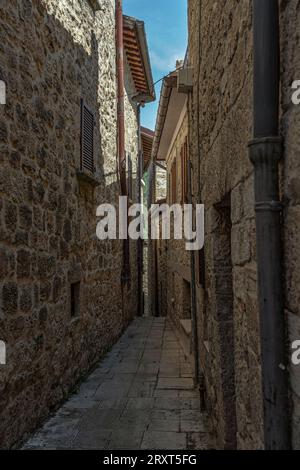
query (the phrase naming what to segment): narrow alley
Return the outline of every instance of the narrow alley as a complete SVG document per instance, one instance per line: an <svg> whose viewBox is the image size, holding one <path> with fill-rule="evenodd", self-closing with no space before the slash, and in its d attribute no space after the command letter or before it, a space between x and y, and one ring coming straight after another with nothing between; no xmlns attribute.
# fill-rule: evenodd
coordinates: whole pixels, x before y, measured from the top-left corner
<svg viewBox="0 0 300 470"><path fill-rule="evenodd" d="M20 456L47 455L27 450L98 450L89 455L113 454L147 450L197 456L197 450L300 450L300 0L9 0L0 0L0 451L25 449Z"/></svg>
<svg viewBox="0 0 300 470"><path fill-rule="evenodd" d="M205 426L205 418L200 411L199 393L194 389L191 365L182 350L173 330L167 321L161 318L140 318L133 321L119 341L99 364L95 370L79 389L37 433L25 444L24 449L157 449L195 449L200 450L209 448L209 435Z"/></svg>

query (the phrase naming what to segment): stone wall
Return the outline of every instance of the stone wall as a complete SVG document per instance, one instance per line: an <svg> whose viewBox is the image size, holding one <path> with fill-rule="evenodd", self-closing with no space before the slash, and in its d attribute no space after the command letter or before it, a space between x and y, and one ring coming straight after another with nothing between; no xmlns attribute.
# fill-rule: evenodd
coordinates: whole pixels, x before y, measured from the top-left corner
<svg viewBox="0 0 300 470"><path fill-rule="evenodd" d="M167 243L168 250L167 253L167 307L168 315L178 331L181 329L180 320L187 318L185 305L190 299L186 291L186 283L190 283L191 279L190 264L190 252L185 251L185 240L174 240L172 235L170 240ZM171 193L171 187L172 183L171 174L172 164L176 161L177 172L176 183L176 203L180 205L182 198L182 173L180 153L182 147L188 134L188 114L186 113L182 121L182 124L179 129L169 153L166 158L167 170L168 192L168 204L172 206Z"/></svg>
<svg viewBox="0 0 300 470"><path fill-rule="evenodd" d="M235 441L228 411L236 410L237 447L243 449L263 448L263 432L260 357L260 342L255 235L253 170L249 162L247 144L252 135L252 2L247 0L241 2L222 0L218 2L189 0L189 31L190 60L194 70L194 88L189 104L191 122L190 137L194 168L194 192L196 200L205 204L206 212L206 238L204 260L197 267L201 272L205 266L205 284L198 282L197 292L198 300L200 365L205 378L207 405L211 418L212 426L218 437L218 444L223 447L234 447ZM300 22L299 1L280 1L281 53L281 131L285 142L281 176L281 191L285 208L283 222L287 328L290 332L286 347L289 353L291 341L300 337L299 304L299 148L299 124L300 108L291 103L291 83L300 78L300 52L298 37ZM291 382L293 446L298 449L300 445L300 367L291 365ZM226 360L228 356L234 357L234 370ZM225 211L231 222L224 223ZM221 301L223 308L220 316L218 305ZM230 310L230 292L234 293ZM228 294L224 298L224 285ZM231 262L231 274L228 268Z"/></svg>
<svg viewBox="0 0 300 470"><path fill-rule="evenodd" d="M0 338L7 343L7 366L0 366L0 448L8 448L16 444L42 422L68 394L116 339L130 320L135 306L135 278L136 254L132 248L132 288L121 290L122 244L117 241L99 242L96 237L96 207L103 202L117 203L119 192L117 168L115 37L114 0L105 0L101 11L95 13L87 0L13 0L0 3L0 78L7 83L7 105L0 108L0 289L1 295ZM95 153L96 175L101 185L95 189L88 183L79 182L76 173L80 163L80 101L82 97L95 116ZM127 99L126 106L127 148L132 154L134 169L136 164L137 135L135 106ZM76 317L71 317L71 283L80 282L80 300Z"/></svg>
<svg viewBox="0 0 300 470"><path fill-rule="evenodd" d="M248 157L247 144L251 137L252 113L251 99L252 93L252 21L251 2L247 0L239 2L222 0L218 2L189 0L190 60L194 70L194 87L189 104L191 127L190 132L191 150L194 172L193 194L197 203L205 203L205 285L197 283L200 365L205 378L207 406L213 428L218 437L218 446L228 448L262 448L262 410L259 329L258 319L253 186L253 170ZM198 264L197 269L203 270L204 266Z"/></svg>
<svg viewBox="0 0 300 470"><path fill-rule="evenodd" d="M166 170L163 169L157 166L156 167L156 173L155 190L156 200L161 200L166 199L167 193L167 183Z"/></svg>

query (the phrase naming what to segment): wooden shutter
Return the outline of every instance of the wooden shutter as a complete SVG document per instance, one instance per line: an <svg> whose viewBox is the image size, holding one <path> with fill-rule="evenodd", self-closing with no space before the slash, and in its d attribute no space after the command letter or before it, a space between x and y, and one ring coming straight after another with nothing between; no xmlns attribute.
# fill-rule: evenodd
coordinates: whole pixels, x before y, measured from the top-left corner
<svg viewBox="0 0 300 470"><path fill-rule="evenodd" d="M187 203L188 201L188 152L187 137L181 149L181 200L182 204Z"/></svg>
<svg viewBox="0 0 300 470"><path fill-rule="evenodd" d="M95 172L94 165L94 117L93 113L89 110L82 100L81 103L81 170L87 170L94 174L94 170Z"/></svg>
<svg viewBox="0 0 300 470"><path fill-rule="evenodd" d="M184 188L185 182L185 166L184 149L184 145L181 146L180 154L181 172L181 202L183 205L185 201L184 197L185 193L185 186Z"/></svg>
<svg viewBox="0 0 300 470"><path fill-rule="evenodd" d="M173 204L176 203L177 199L177 174L176 161L176 157L172 164L172 169L171 174L172 182L171 201Z"/></svg>

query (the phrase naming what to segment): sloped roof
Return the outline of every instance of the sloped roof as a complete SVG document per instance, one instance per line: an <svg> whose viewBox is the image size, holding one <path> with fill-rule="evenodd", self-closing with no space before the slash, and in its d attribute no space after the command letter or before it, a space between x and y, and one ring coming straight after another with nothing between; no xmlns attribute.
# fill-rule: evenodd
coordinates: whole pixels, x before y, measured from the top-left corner
<svg viewBox="0 0 300 470"><path fill-rule="evenodd" d="M147 169L151 158L153 144L154 136L154 132L151 130L147 128L143 127L141 127L141 134L142 146L144 158L144 169Z"/></svg>
<svg viewBox="0 0 300 470"><path fill-rule="evenodd" d="M124 39L124 47L127 59L135 86L137 95L133 99L139 102L150 102L155 100L155 92L148 49L147 41L144 22L132 17L123 15Z"/></svg>
<svg viewBox="0 0 300 470"><path fill-rule="evenodd" d="M185 105L187 98L185 94L178 93L177 88L177 71L175 71L164 78L161 91L160 99L157 116L154 140L152 154L153 161L163 161L166 159L168 150L178 123L180 118L181 113Z"/></svg>

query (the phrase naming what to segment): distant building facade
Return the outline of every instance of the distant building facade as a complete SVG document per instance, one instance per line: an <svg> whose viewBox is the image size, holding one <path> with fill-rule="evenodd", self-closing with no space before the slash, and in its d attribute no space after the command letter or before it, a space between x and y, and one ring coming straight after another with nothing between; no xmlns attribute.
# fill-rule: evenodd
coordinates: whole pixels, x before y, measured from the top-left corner
<svg viewBox="0 0 300 470"><path fill-rule="evenodd" d="M177 92L177 70L164 79L162 87L152 153L153 181L153 189L151 203L162 204L166 203L170 207L176 203L182 206L188 202L188 142L189 136L187 95ZM152 281L152 302L153 314L157 315L168 316L180 338L187 354L191 354L191 278L190 255L185 249L185 240L174 240L171 232L171 240L151 240L150 261L150 270L149 277ZM165 213L161 213L160 218L160 228L164 223Z"/></svg>

